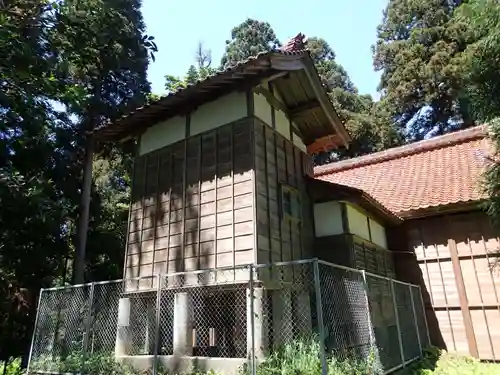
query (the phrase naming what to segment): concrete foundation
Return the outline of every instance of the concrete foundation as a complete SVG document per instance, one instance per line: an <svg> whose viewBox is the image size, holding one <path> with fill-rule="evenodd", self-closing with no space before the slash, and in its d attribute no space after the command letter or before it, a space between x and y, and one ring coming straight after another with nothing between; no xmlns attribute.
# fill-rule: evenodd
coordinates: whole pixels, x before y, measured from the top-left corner
<svg viewBox="0 0 500 375"><path fill-rule="evenodd" d="M265 288L254 288L253 293L253 322L252 320L251 291L247 289L247 350L250 357L252 350L252 344L255 344L255 356L258 360L264 358L268 348L268 330L267 323L266 298L267 296Z"/></svg>
<svg viewBox="0 0 500 375"><path fill-rule="evenodd" d="M191 356L193 351L193 308L190 294L186 292L181 293L176 293L174 297L174 324L173 350L174 356L182 357L183 356Z"/></svg>
<svg viewBox="0 0 500 375"><path fill-rule="evenodd" d="M293 326L292 319L293 319L291 291L286 289L281 290L276 290L272 291L272 308L273 330L273 348L276 349L282 346L293 339Z"/></svg>
<svg viewBox="0 0 500 375"><path fill-rule="evenodd" d="M312 325L311 304L311 300L310 295L308 291L299 291L295 293L293 303L295 307L294 315L294 319L299 335L310 335L312 332Z"/></svg>
<svg viewBox="0 0 500 375"><path fill-rule="evenodd" d="M123 356L130 353L130 346L132 341L130 335L130 316L131 302L129 298L119 298L118 313L117 331L115 345L115 356L118 357Z"/></svg>
<svg viewBox="0 0 500 375"><path fill-rule="evenodd" d="M211 370L218 374L225 375L233 375L238 373L241 366L248 360L244 358L220 358L168 355L170 356L157 356L158 360L165 369L172 373L186 373L195 372L192 370L197 370L201 372L205 372ZM154 356L150 355L146 356L123 356L117 359L121 362L130 364L134 369L143 373L151 373L153 366Z"/></svg>

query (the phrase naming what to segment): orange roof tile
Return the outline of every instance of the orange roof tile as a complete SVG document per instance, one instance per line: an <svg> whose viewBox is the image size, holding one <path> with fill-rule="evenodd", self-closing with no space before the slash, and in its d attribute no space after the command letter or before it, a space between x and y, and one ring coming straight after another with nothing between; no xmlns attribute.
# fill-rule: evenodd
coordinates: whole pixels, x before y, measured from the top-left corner
<svg viewBox="0 0 500 375"><path fill-rule="evenodd" d="M486 126L478 126L427 140L352 159L333 163L315 168L315 177L319 179L360 189L369 194L392 212L401 216L406 216L416 210L464 202L476 201L484 198L479 185L481 176L490 154L489 143L486 137Z"/></svg>

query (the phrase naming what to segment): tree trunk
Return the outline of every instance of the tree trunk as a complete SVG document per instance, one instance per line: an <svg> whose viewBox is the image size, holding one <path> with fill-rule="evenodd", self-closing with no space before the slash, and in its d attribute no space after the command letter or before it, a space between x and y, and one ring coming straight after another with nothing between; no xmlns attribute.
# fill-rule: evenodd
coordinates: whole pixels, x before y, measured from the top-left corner
<svg viewBox="0 0 500 375"><path fill-rule="evenodd" d="M85 144L84 167L82 188L81 192L80 211L76 236L77 240L75 252L75 257L73 265L73 284L80 284L84 283L85 257L87 237L89 217L89 212L91 195L92 179L92 171L94 144L93 135L89 133L86 138Z"/></svg>

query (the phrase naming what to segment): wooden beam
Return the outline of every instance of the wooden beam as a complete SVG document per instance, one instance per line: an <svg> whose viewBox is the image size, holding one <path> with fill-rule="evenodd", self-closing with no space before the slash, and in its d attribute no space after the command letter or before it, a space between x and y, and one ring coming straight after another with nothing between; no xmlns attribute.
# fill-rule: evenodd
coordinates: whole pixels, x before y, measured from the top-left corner
<svg viewBox="0 0 500 375"><path fill-rule="evenodd" d="M321 106L320 102L317 100L311 100L311 101L303 103L289 110L290 115L292 118L296 118L304 113L316 108L320 108Z"/></svg>
<svg viewBox="0 0 500 375"><path fill-rule="evenodd" d="M344 143L339 135L335 134L335 135L326 136L315 140L312 144L307 145L308 154L313 154L319 152L325 151L329 151L338 147Z"/></svg>
<svg viewBox="0 0 500 375"><path fill-rule="evenodd" d="M460 265L460 261L458 258L458 253L456 243L454 239L448 239L448 247L450 252L454 275L460 304L460 308L462 313L466 337L468 342L470 355L474 357L479 358L478 348L467 298L464 280Z"/></svg>

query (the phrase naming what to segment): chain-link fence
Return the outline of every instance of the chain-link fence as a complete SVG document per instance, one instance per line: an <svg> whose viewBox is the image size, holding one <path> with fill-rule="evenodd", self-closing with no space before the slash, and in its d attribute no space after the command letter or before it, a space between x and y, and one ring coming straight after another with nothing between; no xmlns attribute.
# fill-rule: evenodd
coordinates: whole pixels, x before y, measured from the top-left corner
<svg viewBox="0 0 500 375"><path fill-rule="evenodd" d="M54 374L172 374L209 371L225 374L257 374L272 373L272 369L307 370L323 374L388 373L406 365L420 356L429 339L421 293L417 286L317 260L291 262L179 273L42 290L40 299L28 369L29 373Z"/></svg>

